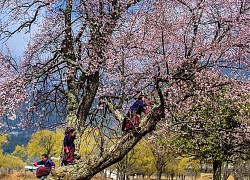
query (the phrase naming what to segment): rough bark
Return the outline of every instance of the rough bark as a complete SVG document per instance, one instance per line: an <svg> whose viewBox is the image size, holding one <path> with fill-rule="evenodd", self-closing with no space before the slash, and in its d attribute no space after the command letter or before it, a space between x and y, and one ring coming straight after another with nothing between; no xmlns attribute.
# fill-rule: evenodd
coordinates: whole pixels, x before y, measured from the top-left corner
<svg viewBox="0 0 250 180"><path fill-rule="evenodd" d="M88 113L94 100L99 84L99 73L97 72L87 77L87 84L85 90L86 91L84 96L81 101L82 102L78 102L77 99L78 93L74 94L75 93L71 93L71 96L68 96L68 102L70 98L72 99L69 106L73 108L67 108L67 126L74 127L75 127L78 133L77 137L75 141L76 147L76 153L78 153L80 149L80 143L81 137L83 133L83 128L84 128Z"/></svg>

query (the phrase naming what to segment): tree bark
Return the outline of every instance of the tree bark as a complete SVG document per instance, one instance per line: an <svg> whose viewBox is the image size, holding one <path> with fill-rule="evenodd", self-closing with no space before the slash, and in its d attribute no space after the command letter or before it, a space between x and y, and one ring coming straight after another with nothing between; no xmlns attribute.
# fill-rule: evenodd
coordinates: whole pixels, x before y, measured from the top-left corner
<svg viewBox="0 0 250 180"><path fill-rule="evenodd" d="M221 178L221 170L222 162L219 160L214 160L213 163L213 179L216 180L220 180Z"/></svg>

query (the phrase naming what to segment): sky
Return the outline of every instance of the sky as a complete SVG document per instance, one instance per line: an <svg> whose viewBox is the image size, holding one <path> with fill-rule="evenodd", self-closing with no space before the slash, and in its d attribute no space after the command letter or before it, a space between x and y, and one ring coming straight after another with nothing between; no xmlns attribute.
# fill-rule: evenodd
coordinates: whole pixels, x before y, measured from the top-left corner
<svg viewBox="0 0 250 180"><path fill-rule="evenodd" d="M24 52L31 37L35 34L38 29L37 23L35 23L31 26L30 33L24 33L24 31L28 29L26 29L20 32L18 32L14 34L8 39L0 40L0 44L1 52L6 53L6 45L8 46L11 52L12 57L21 58L23 52ZM9 27L9 29L13 31L13 30L17 29L20 24L18 23L14 25ZM5 19L3 18L2 20L0 15L0 21ZM40 21L40 20L41 19L37 20Z"/></svg>
<svg viewBox="0 0 250 180"><path fill-rule="evenodd" d="M30 35L28 34L24 34L23 32L19 32L21 33L15 34L10 38L7 41L5 40L0 41L1 45L1 49L3 53L6 53L6 45L10 48L11 52L11 55L17 58L21 58L22 54L24 51L27 45L29 38L30 40Z"/></svg>

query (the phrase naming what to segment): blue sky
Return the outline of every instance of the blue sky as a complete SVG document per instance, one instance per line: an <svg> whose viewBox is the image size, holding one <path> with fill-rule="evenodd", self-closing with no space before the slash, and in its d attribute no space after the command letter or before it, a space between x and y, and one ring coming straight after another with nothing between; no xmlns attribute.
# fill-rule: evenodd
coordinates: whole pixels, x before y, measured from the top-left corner
<svg viewBox="0 0 250 180"><path fill-rule="evenodd" d="M6 53L6 47L5 45L7 44L11 51L11 55L15 57L20 58L26 47L29 39L30 39L30 34L25 34L21 32L22 33L15 34L10 38L7 41L5 40L0 41L1 43L1 49L3 53Z"/></svg>
<svg viewBox="0 0 250 180"><path fill-rule="evenodd" d="M25 34L24 32L28 29L24 29L22 32L17 32L14 34L8 39L5 39L1 40L0 38L1 52L6 53L6 47L5 45L7 44L11 51L11 54L13 57L20 58L25 50L30 39L32 35L34 35L38 29L38 27L36 23L34 23L31 27L30 32ZM8 29L11 31L15 31L13 30L17 29L20 24L18 23L14 24L16 25L10 26ZM1 17L3 16L0 16L0 21L3 20L5 20L6 19ZM40 19L37 20L40 21ZM1 38L3 37L2 35Z"/></svg>

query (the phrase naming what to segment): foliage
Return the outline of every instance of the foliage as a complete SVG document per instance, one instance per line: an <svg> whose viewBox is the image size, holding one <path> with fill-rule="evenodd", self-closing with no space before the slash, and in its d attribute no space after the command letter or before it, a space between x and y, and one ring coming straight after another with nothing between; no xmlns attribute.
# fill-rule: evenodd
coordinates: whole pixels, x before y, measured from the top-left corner
<svg viewBox="0 0 250 180"><path fill-rule="evenodd" d="M194 105L191 111L189 112L190 117L196 117L198 119L192 118L189 119L189 116L183 115L185 116L180 115L179 118L185 119L185 123L173 122L173 126L178 127L179 136L177 133L176 140L172 143L177 147L179 147L180 153L194 157L204 162L208 162L213 163L214 173L214 178L218 178L220 175L221 167L224 162L229 163L236 162L241 159L248 159L249 157L250 136L249 135L250 127L247 122L249 121L249 112L247 103L238 104L236 100L225 98L225 88L220 95L212 93L210 97L207 101L202 102L202 105ZM243 96L242 99L247 98Z"/></svg>
<svg viewBox="0 0 250 180"><path fill-rule="evenodd" d="M149 176L153 174L155 171L154 162L153 160L154 158L150 149L150 144L146 141L148 140L144 139L138 143L121 161L115 164L108 168L108 170L112 172L112 171L117 173L118 175L118 179L126 179L126 176L138 174L141 175L145 175Z"/></svg>
<svg viewBox="0 0 250 180"><path fill-rule="evenodd" d="M50 155L53 156L54 156L58 158L60 155L62 151L63 145L64 134L65 136L64 131L65 130L58 128L55 130L55 142L53 150L53 154Z"/></svg>
<svg viewBox="0 0 250 180"><path fill-rule="evenodd" d="M7 143L7 136L9 135L5 134L0 134L0 168L21 168L19 167L23 168L25 164L21 159L21 158L18 157L13 155L7 154L3 154L3 152L2 145L6 143Z"/></svg>
<svg viewBox="0 0 250 180"><path fill-rule="evenodd" d="M96 129L88 128L90 129L85 130L84 134L84 138L81 139L80 152L82 159L86 161L91 155L94 156L98 156L100 152L100 146L98 146L100 138L101 138L100 135Z"/></svg>
<svg viewBox="0 0 250 180"><path fill-rule="evenodd" d="M6 143L7 143L7 136L9 135L0 133L0 147L2 150L2 146Z"/></svg>
<svg viewBox="0 0 250 180"><path fill-rule="evenodd" d="M179 163L178 164L178 173L180 174L184 174L189 171L190 172L195 172L197 175L200 169L200 167L199 169L200 163L198 161L194 160L191 158L183 157L185 158L180 159Z"/></svg>
<svg viewBox="0 0 250 180"><path fill-rule="evenodd" d="M19 157L8 154L2 155L4 154L0 154L1 155L0 158L0 167L3 168L12 168L10 169L19 168L25 168L23 167L27 164L21 160L23 159L20 159Z"/></svg>
<svg viewBox="0 0 250 180"><path fill-rule="evenodd" d="M31 138L27 146L28 158L30 160L36 160L33 158L41 158L39 157L43 154L47 154L50 158L52 156L59 157L61 152L62 147L62 143L64 135L62 131L62 130L57 129L56 132L48 130L41 130L34 133Z"/></svg>
<svg viewBox="0 0 250 180"><path fill-rule="evenodd" d="M135 147L134 152L129 154L129 156L133 156L130 158L130 162L134 162L132 165L133 173L136 174L141 174L149 176L153 174L156 170L154 164L154 158L150 148L150 143L145 139L144 139L138 143Z"/></svg>
<svg viewBox="0 0 250 180"><path fill-rule="evenodd" d="M16 156L22 159L27 158L28 154L26 147L23 145L19 146L18 144L16 147L15 145L15 149L12 153L12 155Z"/></svg>
<svg viewBox="0 0 250 180"><path fill-rule="evenodd" d="M183 124L180 128L181 137L177 140L177 144L179 143L180 147L186 147L182 149L187 151L185 152L188 153L193 154L203 159L213 160L214 159L225 161L233 161L239 158L245 158L246 153L245 153L248 149L250 141L249 132L250 128L246 123L248 120L246 115L250 112L244 113L243 108L246 106L243 104L239 106L236 102L236 106L232 100L225 100L218 96L216 96L201 107L195 107L191 113L199 113L199 120L193 123L191 119L188 124ZM241 120L245 117L244 121Z"/></svg>

